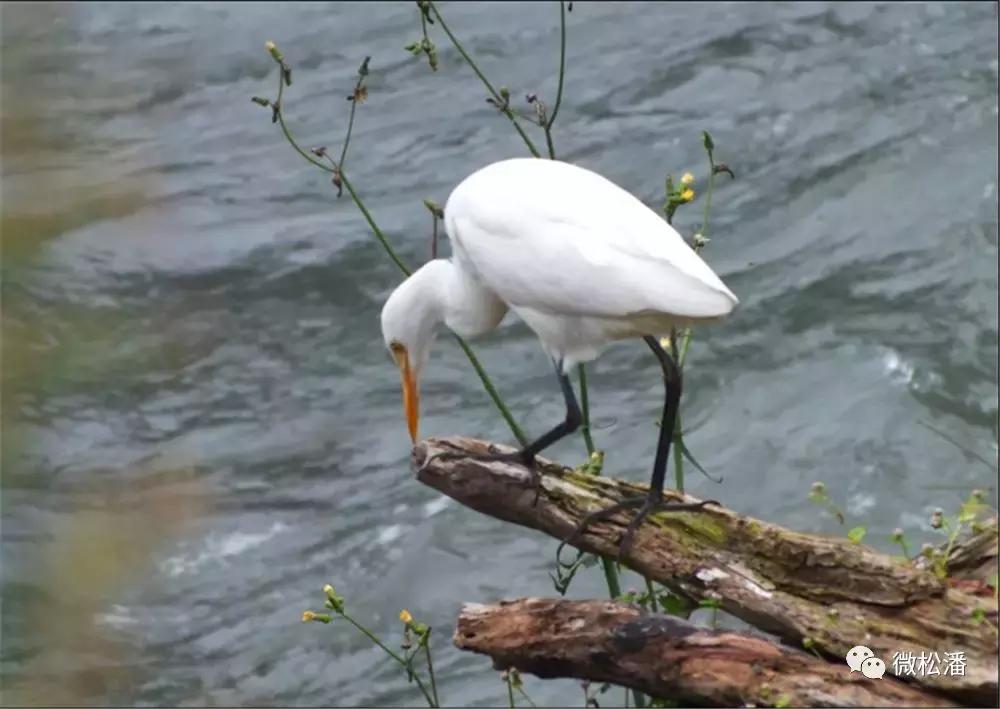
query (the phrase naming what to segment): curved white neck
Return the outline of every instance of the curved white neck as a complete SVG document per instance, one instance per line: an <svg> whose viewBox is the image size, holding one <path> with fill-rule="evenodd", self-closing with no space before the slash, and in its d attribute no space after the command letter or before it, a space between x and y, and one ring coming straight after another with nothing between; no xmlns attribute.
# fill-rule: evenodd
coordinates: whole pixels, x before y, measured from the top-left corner
<svg viewBox="0 0 1000 709"><path fill-rule="evenodd" d="M445 292L445 323L451 330L464 337L474 337L496 329L509 307L458 262L446 261L448 267L449 275Z"/></svg>
<svg viewBox="0 0 1000 709"><path fill-rule="evenodd" d="M418 327L430 330L442 322L451 330L463 337L474 337L495 329L506 313L507 305L479 282L474 275L448 259L437 259L427 263L411 275L407 284L417 321L423 321Z"/></svg>
<svg viewBox="0 0 1000 709"><path fill-rule="evenodd" d="M389 348L396 342L406 348L414 375L418 375L426 363L436 334L442 323L460 336L473 337L495 329L507 312L507 305L477 280L475 274L448 260L438 259L426 264L416 271L393 291L382 310L381 316L383 336Z"/></svg>

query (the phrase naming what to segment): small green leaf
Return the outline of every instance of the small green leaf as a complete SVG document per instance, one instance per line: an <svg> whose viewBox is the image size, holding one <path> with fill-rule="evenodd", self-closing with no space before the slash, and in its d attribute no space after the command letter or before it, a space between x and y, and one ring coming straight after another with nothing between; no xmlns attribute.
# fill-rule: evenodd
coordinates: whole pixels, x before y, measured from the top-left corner
<svg viewBox="0 0 1000 709"><path fill-rule="evenodd" d="M707 131L703 131L703 143L706 150L711 154L714 149L714 143L710 135Z"/></svg>
<svg viewBox="0 0 1000 709"><path fill-rule="evenodd" d="M974 521L985 506L972 496L961 505L958 517L959 522L963 524L970 523Z"/></svg>
<svg viewBox="0 0 1000 709"><path fill-rule="evenodd" d="M650 698L650 707L660 709L670 709L679 706L678 701L674 699L660 698L652 697L654 698Z"/></svg>
<svg viewBox="0 0 1000 709"><path fill-rule="evenodd" d="M867 532L867 529L863 526L857 526L848 531L847 536L853 543L860 544Z"/></svg>
<svg viewBox="0 0 1000 709"><path fill-rule="evenodd" d="M691 604L685 599L672 593L664 593L659 596L660 605L664 612L670 615L683 616L690 610Z"/></svg>
<svg viewBox="0 0 1000 709"><path fill-rule="evenodd" d="M578 473L599 476L602 470L605 457L604 452L599 450L594 452L587 460L575 469Z"/></svg>

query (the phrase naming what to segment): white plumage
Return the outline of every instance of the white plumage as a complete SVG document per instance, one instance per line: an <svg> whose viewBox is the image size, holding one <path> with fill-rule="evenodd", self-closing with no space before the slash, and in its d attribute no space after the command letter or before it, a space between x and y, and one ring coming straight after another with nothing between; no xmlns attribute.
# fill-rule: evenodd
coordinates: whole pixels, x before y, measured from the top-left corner
<svg viewBox="0 0 1000 709"><path fill-rule="evenodd" d="M403 374L404 396L416 408L416 385L435 333L442 323L462 336L475 336L495 328L510 307L537 335L550 355L566 373L576 364L594 359L611 340L665 334L675 325L718 319L728 314L739 301L710 268L661 217L628 192L594 172L559 161L525 158L496 162L470 175L455 188L446 203L444 221L453 249L453 260L434 260L417 271L393 292L382 310L383 336ZM416 412L406 408L412 436L416 435Z"/></svg>

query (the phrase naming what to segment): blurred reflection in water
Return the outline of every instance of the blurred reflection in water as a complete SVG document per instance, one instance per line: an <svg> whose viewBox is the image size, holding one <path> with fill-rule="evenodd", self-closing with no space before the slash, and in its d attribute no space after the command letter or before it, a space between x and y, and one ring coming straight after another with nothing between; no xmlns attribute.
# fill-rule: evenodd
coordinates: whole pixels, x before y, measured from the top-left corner
<svg viewBox="0 0 1000 709"><path fill-rule="evenodd" d="M122 373L109 337L127 327L127 317L112 307L92 309L32 284L32 275L45 268L43 254L50 240L87 225L134 214L148 204L146 180L124 180L93 157L110 149L100 137L80 126L65 105L67 98L44 84L49 73L73 73L70 54L54 51L42 67L24 54L34 42L55 49L76 42L73 5L20 4L3 7L2 135L3 200L1 229L3 254L2 373L2 510L4 521L16 513L24 525L4 525L3 632L4 704L127 703L150 670L115 630L115 600L154 571L153 556L200 516L205 502L204 490L187 461L166 461L101 470L75 479L60 476L48 461L44 436L36 435L54 422L46 398L70 394L82 384L93 390ZM113 99L114 89L97 76L80 88ZM18 667L14 682L6 670Z"/></svg>

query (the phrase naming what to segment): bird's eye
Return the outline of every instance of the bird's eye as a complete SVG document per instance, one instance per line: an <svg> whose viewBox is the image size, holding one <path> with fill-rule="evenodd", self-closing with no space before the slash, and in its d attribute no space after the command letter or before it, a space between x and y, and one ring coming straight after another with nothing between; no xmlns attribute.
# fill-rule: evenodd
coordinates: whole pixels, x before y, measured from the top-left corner
<svg viewBox="0 0 1000 709"><path fill-rule="evenodd" d="M393 353L399 353L405 351L405 347L397 341L392 341L389 346Z"/></svg>

